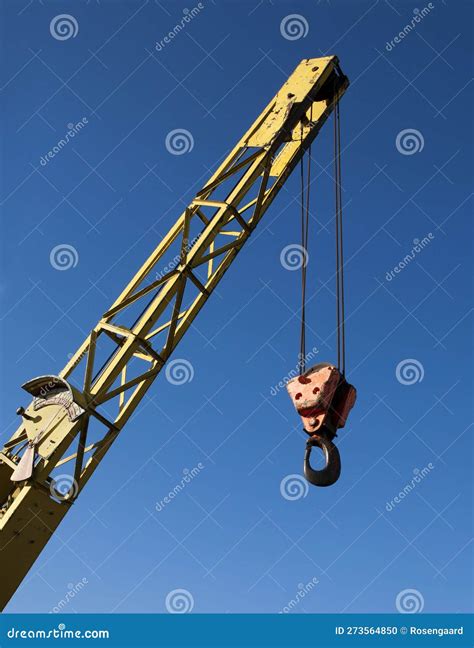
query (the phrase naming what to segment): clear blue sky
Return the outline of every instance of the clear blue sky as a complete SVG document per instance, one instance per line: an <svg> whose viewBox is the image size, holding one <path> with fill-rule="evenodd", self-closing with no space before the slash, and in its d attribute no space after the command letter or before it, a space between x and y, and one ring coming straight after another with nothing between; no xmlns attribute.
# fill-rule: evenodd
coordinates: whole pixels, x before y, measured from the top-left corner
<svg viewBox="0 0 474 648"><path fill-rule="evenodd" d="M174 355L193 364L193 381L173 386L162 374L53 538L8 608L11 612L52 610L80 580L86 584L68 603L64 611L164 612L167 594L182 588L192 595L194 612L278 612L305 586L307 593L293 609L297 612L395 612L398 594L412 588L427 612L466 611L472 608L472 434L471 279L472 235L470 201L472 186L472 4L467 2L294 2L204 2L204 8L159 52L155 47L197 2L54 2L2 1L2 11L2 293L2 441L16 429L15 407L27 401L19 385L35 375L58 372L208 176L209 172L246 129L301 59L336 53L352 83L342 103L349 377L358 389L358 403L338 441L344 466L340 481L330 489L313 489L295 501L283 497L279 486L286 476L300 473L305 439L286 392L272 390L295 366L298 340L299 273L286 270L279 261L282 248L299 240L298 177L292 177ZM328 124L313 147L314 173L309 272L308 347L318 347L317 360L335 361L334 317L331 132ZM170 155L164 141L174 128L191 132L195 146L185 155ZM50 262L51 250L62 243L74 247L78 263L67 271L57 271ZM50 23L58 14L73 14L78 33L62 41L50 35ZM88 120L76 138L45 164L40 162L74 123ZM204 468L161 512L155 506L200 462ZM303 15L301 38L291 40L281 35L281 21L291 14ZM428 241L397 274L394 269L425 236ZM397 43L392 40L427 6L429 11ZM399 374L408 359L416 374ZM414 141L399 133L416 130Z"/></svg>

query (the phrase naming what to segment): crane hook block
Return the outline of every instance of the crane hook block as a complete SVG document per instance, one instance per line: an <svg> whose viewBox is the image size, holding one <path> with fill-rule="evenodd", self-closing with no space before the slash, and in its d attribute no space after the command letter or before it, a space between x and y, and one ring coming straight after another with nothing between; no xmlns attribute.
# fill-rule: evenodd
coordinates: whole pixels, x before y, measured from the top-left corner
<svg viewBox="0 0 474 648"><path fill-rule="evenodd" d="M356 397L356 389L346 381L344 377L335 366L328 363L319 363L300 375L289 381L287 385L287 390L296 409L302 420L304 430L310 437L307 443L304 465L305 476L311 484L322 486L327 486L337 481L340 473L340 458L338 450L333 441L338 429L344 427L349 413L355 403ZM309 461L311 450L315 445L323 451L326 462L325 468L317 471L311 468Z"/></svg>

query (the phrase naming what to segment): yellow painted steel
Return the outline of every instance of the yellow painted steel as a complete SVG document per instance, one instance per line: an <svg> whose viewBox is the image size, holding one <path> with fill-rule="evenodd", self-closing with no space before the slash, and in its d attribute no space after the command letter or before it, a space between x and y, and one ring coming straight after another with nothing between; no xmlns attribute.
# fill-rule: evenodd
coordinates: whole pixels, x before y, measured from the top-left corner
<svg viewBox="0 0 474 648"><path fill-rule="evenodd" d="M76 420L70 420L64 407L52 402L39 410L33 401L27 408L21 424L0 453L0 608L6 605L84 486L219 282L330 114L350 82L340 69L337 56L303 60L250 128L195 197L60 373L60 377L68 381L76 401L85 411ZM31 479L11 482L11 476L22 456L28 440L35 445L36 459ZM58 468L61 475L70 466L71 488L62 495L57 489ZM106 338L112 349L101 367L97 357ZM178 248L173 262L167 265L164 272L156 272L174 246ZM96 440L90 439L92 422L98 427Z"/></svg>

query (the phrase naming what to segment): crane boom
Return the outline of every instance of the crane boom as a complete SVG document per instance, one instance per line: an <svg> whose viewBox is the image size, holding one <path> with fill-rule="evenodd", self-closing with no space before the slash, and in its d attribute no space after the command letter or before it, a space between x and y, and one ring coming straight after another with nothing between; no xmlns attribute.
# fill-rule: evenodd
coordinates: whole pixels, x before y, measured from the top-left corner
<svg viewBox="0 0 474 648"><path fill-rule="evenodd" d="M0 608L6 605L81 491L167 361L173 351L247 240L347 88L349 82L340 69L337 56L304 59L188 206L59 374L35 378L22 386L34 398L27 408L18 408L22 423L0 452ZM175 255L164 269L162 264L174 251Z"/></svg>

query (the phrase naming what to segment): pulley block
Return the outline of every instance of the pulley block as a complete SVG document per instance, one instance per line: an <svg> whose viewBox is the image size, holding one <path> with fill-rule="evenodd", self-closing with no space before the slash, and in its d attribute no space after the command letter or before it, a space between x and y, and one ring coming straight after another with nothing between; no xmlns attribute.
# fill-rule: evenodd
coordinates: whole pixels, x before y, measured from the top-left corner
<svg viewBox="0 0 474 648"><path fill-rule="evenodd" d="M355 403L356 397L356 389L346 381L343 375L334 365L327 363L319 363L300 375L289 381L287 385L287 390L294 405L303 422L303 429L309 435L304 462L304 473L309 482L318 486L327 486L336 482L340 474L340 459L339 452L333 441L338 429L344 427L349 413ZM311 451L314 446L320 447L325 456L325 467L321 470L314 470L309 463Z"/></svg>

